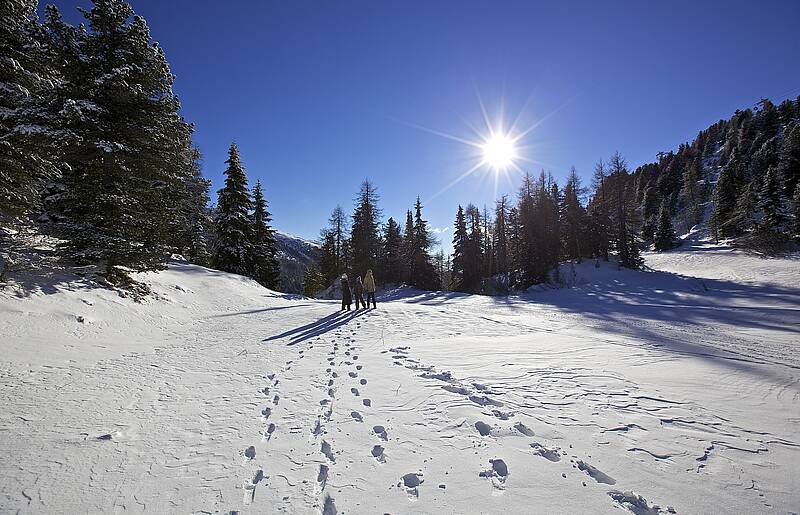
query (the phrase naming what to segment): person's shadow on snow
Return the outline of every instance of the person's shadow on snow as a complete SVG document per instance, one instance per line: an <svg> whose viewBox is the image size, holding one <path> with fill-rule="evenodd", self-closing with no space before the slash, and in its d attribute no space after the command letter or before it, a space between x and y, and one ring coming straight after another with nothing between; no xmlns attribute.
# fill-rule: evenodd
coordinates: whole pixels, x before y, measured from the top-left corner
<svg viewBox="0 0 800 515"><path fill-rule="evenodd" d="M316 321L284 332L264 339L265 342L290 337L289 346L293 345L320 335L337 328L347 323L352 320L365 314L368 310L356 310L352 311L340 311L326 316Z"/></svg>

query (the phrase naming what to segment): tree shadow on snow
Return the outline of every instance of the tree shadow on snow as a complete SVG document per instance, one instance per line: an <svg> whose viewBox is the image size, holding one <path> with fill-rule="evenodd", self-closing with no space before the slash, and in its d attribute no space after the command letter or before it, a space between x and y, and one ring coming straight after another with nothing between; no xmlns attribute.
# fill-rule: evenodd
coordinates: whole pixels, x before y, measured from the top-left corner
<svg viewBox="0 0 800 515"><path fill-rule="evenodd" d="M361 309L362 310L343 311L339 311L326 316L316 321L284 332L264 339L264 342L276 340L289 337L288 347L315 337L337 328L349 322L354 319L364 315L369 310Z"/></svg>

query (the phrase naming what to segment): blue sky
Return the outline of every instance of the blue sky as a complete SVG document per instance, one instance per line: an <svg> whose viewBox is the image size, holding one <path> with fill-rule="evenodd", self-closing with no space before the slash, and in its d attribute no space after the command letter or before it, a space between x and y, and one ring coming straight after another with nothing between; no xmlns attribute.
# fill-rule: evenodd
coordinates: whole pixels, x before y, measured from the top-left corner
<svg viewBox="0 0 800 515"><path fill-rule="evenodd" d="M750 2L554 2L549 5L528 1L389 2L132 0L133 9L144 16L171 63L185 117L196 125L195 140L204 157L204 175L213 181L213 191L221 187L227 146L236 139L251 181L261 178L278 229L315 239L336 203L350 210L360 183L367 176L378 186L385 218L401 219L419 194L432 227L444 229L451 225L458 203L494 204L495 175L481 169L438 196L434 195L473 165L470 146L412 127L418 125L460 137L476 139L469 126L483 125L478 93L493 121L503 105L506 121L519 116L519 128L538 124L523 142L526 156L538 164L520 163L536 174L543 167L561 180L573 165L587 181L595 162L618 149L632 166L653 160L656 153L693 139L698 131L765 96L776 101L800 95L800 3L795 0ZM79 21L75 6L90 6L86 0L57 0L66 20ZM496 194L514 192L518 181L514 176L512 185L501 179ZM448 230L441 235L447 248L451 237Z"/></svg>

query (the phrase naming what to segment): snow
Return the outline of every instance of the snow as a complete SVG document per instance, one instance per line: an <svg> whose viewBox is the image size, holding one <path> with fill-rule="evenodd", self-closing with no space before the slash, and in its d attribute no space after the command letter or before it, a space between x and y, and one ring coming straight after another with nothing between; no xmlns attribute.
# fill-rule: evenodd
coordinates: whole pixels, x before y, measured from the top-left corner
<svg viewBox="0 0 800 515"><path fill-rule="evenodd" d="M644 255L651 272L636 272L593 261L562 266L565 287L544 289L510 297L486 297L397 289L382 293L376 310L339 313L337 303L269 292L246 278L176 262L163 272L138 275L155 293L142 302L89 286L78 278L57 277L37 291L0 290L1 377L0 512L299 513L726 513L797 512L800 508L800 337L800 277L797 259L766 259L700 241L669 253Z"/></svg>

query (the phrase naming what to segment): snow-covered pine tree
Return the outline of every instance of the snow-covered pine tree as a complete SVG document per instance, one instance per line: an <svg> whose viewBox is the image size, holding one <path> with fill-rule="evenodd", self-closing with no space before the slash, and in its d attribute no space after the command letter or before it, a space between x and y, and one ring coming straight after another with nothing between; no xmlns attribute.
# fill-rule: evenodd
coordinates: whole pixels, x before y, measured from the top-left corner
<svg viewBox="0 0 800 515"><path fill-rule="evenodd" d="M774 233L778 231L782 223L783 216L782 207L782 188L778 181L778 172L776 167L769 167L763 178L762 186L760 191L759 206L763 214L759 228L763 231Z"/></svg>
<svg viewBox="0 0 800 515"><path fill-rule="evenodd" d="M277 255L274 232L270 226L271 218L260 181L258 179L252 194L253 204L253 212L251 218L251 253L248 258L249 275L265 287L276 290L280 287L280 265Z"/></svg>
<svg viewBox="0 0 800 515"><path fill-rule="evenodd" d="M800 182L795 187L794 194L792 199L794 220L792 226L792 236L796 241L800 242Z"/></svg>
<svg viewBox="0 0 800 515"><path fill-rule="evenodd" d="M654 248L658 251L663 251L671 249L674 245L676 235L674 231L670 214L669 206L666 200L663 200L660 207L657 226L654 237Z"/></svg>
<svg viewBox="0 0 800 515"><path fill-rule="evenodd" d="M65 80L58 93L68 99L61 120L74 137L62 156L68 166L63 175L65 191L58 201L61 228L66 239L65 255L79 263L96 264L110 281L126 280L126 270L147 270L160 268L174 241L175 196L193 171L187 160L175 158L191 147L192 128L178 113L180 105L172 90L173 77L162 48L152 41L146 22L123 0L95 0L92 10L82 11L88 23L88 30L71 30L60 21L54 9L49 10L48 22L58 46Z"/></svg>
<svg viewBox="0 0 800 515"><path fill-rule="evenodd" d="M0 83L2 90L0 97L0 216L19 216L27 214L39 207L41 189L45 182L59 177L61 164L59 156L64 134L54 123L58 103L55 90L62 80L55 65L54 54L44 30L36 18L37 0L4 0L0 5Z"/></svg>
<svg viewBox="0 0 800 515"><path fill-rule="evenodd" d="M721 239L731 237L737 233L737 227L730 222L737 205L737 199L741 191L744 174L743 167L739 153L734 150L726 165L721 170L714 195L714 210L711 222L716 238Z"/></svg>
<svg viewBox="0 0 800 515"><path fill-rule="evenodd" d="M185 257L189 262L205 266L210 265L213 224L209 210L209 192L211 181L202 177L199 160L200 156L199 151L193 148L186 157L189 161L193 173L184 179L184 189L180 191L175 204L178 210L174 221L176 238L175 246L177 252Z"/></svg>
<svg viewBox="0 0 800 515"><path fill-rule="evenodd" d="M227 168L224 173L226 177L224 187L218 191L218 199L214 223L214 250L212 260L212 266L223 271L244 275L248 275L249 269L249 258L252 254L252 227L249 212L253 203L248 189L246 173L243 167L237 145L233 142L228 151Z"/></svg>

